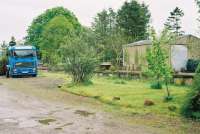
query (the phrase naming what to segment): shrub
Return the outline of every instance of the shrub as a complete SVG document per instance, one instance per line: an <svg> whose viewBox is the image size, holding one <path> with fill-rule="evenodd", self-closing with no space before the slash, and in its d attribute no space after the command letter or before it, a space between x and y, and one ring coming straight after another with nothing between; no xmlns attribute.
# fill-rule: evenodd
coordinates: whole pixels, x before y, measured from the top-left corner
<svg viewBox="0 0 200 134"><path fill-rule="evenodd" d="M164 98L164 102L168 102L173 100L173 96L165 96Z"/></svg>
<svg viewBox="0 0 200 134"><path fill-rule="evenodd" d="M195 77L193 83L192 90L188 93L187 98L183 106L182 107L182 114L186 117L200 120L200 83L199 85L200 81L200 63L198 67L199 68L197 68Z"/></svg>
<svg viewBox="0 0 200 134"><path fill-rule="evenodd" d="M123 85L127 83L123 80L118 80L113 83L118 84L123 84Z"/></svg>
<svg viewBox="0 0 200 134"><path fill-rule="evenodd" d="M190 72L195 72L196 68L197 70L198 65L200 62L200 60L189 59L187 63L187 71Z"/></svg>
<svg viewBox="0 0 200 134"><path fill-rule="evenodd" d="M115 71L118 69L114 66L111 66L110 69L110 71L114 72Z"/></svg>
<svg viewBox="0 0 200 134"><path fill-rule="evenodd" d="M73 79L73 82L76 83L84 83L88 81L89 81L92 76L97 64L97 58L94 57L97 57L95 52L92 46L90 46L87 40L87 35L84 34L86 33L82 33L78 36L77 36L70 40L66 40L66 42L61 49L63 56L63 58L65 69L66 72L71 74Z"/></svg>
<svg viewBox="0 0 200 134"><path fill-rule="evenodd" d="M153 82L151 85L151 89L162 89L162 83L158 82Z"/></svg>
<svg viewBox="0 0 200 134"><path fill-rule="evenodd" d="M115 97L114 96L112 100L114 101L118 101L122 99L121 98L117 96L116 96Z"/></svg>
<svg viewBox="0 0 200 134"><path fill-rule="evenodd" d="M5 68L7 60L5 56L4 56L0 58L0 75L1 75L5 74L5 70L6 72Z"/></svg>
<svg viewBox="0 0 200 134"><path fill-rule="evenodd" d="M172 111L173 112L177 110L177 107L173 105L172 106L168 106L169 111Z"/></svg>
<svg viewBox="0 0 200 134"><path fill-rule="evenodd" d="M53 66L52 65L48 65L48 69L51 71L56 71L54 72L60 71L64 71L64 65L62 64L58 64Z"/></svg>

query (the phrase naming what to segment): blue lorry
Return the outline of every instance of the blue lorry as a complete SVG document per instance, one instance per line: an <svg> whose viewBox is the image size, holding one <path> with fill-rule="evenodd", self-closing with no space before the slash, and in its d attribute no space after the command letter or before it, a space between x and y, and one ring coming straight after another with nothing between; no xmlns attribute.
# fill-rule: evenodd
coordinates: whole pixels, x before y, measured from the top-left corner
<svg viewBox="0 0 200 134"><path fill-rule="evenodd" d="M9 46L7 50L7 56L6 75L8 77L24 76L26 75L36 77L37 75L37 59L36 48L33 46Z"/></svg>

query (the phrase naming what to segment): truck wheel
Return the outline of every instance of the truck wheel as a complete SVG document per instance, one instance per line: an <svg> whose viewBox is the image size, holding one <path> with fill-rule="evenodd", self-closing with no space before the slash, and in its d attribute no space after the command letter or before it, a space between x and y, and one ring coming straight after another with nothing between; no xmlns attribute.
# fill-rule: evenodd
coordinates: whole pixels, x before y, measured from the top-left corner
<svg viewBox="0 0 200 134"><path fill-rule="evenodd" d="M35 75L32 75L32 77L37 77L37 74L33 74Z"/></svg>

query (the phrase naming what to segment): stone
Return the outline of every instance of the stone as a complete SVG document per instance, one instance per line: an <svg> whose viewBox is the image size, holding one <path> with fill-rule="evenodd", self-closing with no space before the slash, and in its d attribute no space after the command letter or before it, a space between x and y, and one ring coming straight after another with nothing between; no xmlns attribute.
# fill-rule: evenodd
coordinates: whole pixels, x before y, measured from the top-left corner
<svg viewBox="0 0 200 134"><path fill-rule="evenodd" d="M152 106L156 104L152 101L150 100L145 100L144 105L147 106Z"/></svg>
<svg viewBox="0 0 200 134"><path fill-rule="evenodd" d="M122 98L118 97L113 97L113 100L120 100Z"/></svg>

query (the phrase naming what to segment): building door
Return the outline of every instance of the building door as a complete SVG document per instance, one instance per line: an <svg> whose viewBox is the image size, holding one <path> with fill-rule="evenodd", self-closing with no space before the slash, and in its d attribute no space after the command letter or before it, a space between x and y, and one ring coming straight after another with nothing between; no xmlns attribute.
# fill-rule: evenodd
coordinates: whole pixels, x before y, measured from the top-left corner
<svg viewBox="0 0 200 134"><path fill-rule="evenodd" d="M172 66L175 71L179 72L183 69L187 70L186 69L186 65L188 60L188 50L186 46L182 45L173 45L171 48L171 62Z"/></svg>

